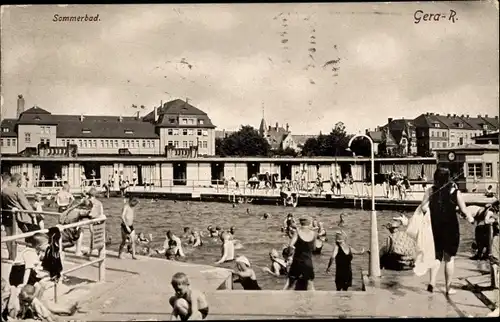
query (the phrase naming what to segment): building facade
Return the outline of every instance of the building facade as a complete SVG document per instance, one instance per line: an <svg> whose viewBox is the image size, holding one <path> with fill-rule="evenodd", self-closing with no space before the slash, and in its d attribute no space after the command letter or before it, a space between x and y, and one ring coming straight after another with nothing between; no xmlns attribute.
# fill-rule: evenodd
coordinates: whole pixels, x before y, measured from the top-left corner
<svg viewBox="0 0 500 322"><path fill-rule="evenodd" d="M431 113L427 113L419 116L413 121L416 127L417 145L417 154L421 156L431 155L435 155L436 149L445 148L451 148L474 143L473 137L497 131L500 128L498 116L492 118L487 115L483 116L479 115L475 118L468 115L443 115Z"/></svg>
<svg viewBox="0 0 500 322"><path fill-rule="evenodd" d="M55 115L39 107L33 107L25 111L19 106L24 104L24 99L18 98L18 119L4 119L1 124L0 141L2 154L18 154L28 151L39 151L41 145L51 148L75 146L79 155L96 154L110 155L115 154L152 155L166 155L168 146L181 149L196 150L196 155L215 155L215 127L206 113L179 99L168 102L159 107L155 107L153 111L141 118L138 113L136 117L110 116L70 115Z"/></svg>
<svg viewBox="0 0 500 322"><path fill-rule="evenodd" d="M468 192L485 192L490 185L496 192L499 182L499 173L500 169L499 160L499 146L492 144L466 144L459 146L436 149L437 159L439 165L443 165L450 169L452 178L458 185L460 190Z"/></svg>

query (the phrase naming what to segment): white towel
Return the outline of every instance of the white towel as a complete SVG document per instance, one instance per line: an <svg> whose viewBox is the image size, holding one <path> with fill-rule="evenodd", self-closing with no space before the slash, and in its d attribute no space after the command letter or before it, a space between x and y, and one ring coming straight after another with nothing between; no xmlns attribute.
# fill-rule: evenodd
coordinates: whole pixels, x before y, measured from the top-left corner
<svg viewBox="0 0 500 322"><path fill-rule="evenodd" d="M416 252L414 272L417 276L422 276L431 268L440 264L435 258L435 252L433 236L430 215L429 213L424 214L419 207L409 221L407 232L410 236L416 240Z"/></svg>

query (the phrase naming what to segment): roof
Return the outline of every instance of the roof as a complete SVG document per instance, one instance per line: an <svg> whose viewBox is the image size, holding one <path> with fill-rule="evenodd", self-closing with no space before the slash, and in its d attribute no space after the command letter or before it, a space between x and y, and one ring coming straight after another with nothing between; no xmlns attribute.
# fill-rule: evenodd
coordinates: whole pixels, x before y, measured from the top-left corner
<svg viewBox="0 0 500 322"><path fill-rule="evenodd" d="M259 128L259 132L261 135L266 132L267 127L264 117L263 119L262 117L261 122Z"/></svg>
<svg viewBox="0 0 500 322"><path fill-rule="evenodd" d="M155 139L159 137L155 131L155 125L141 120L134 117L123 117L121 123L118 117L84 116L82 123L78 116L64 115L57 115L58 122L57 129L57 137L64 138L111 138L124 139L128 137L136 139Z"/></svg>
<svg viewBox="0 0 500 322"><path fill-rule="evenodd" d="M292 138L296 144L296 145L300 147L303 146L308 139L314 138L317 136L313 135L292 135L291 134Z"/></svg>
<svg viewBox="0 0 500 322"><path fill-rule="evenodd" d="M433 150L440 151L450 151L469 150L480 150L495 151L499 152L499 145L497 144L467 144L459 146L444 148L437 148Z"/></svg>
<svg viewBox="0 0 500 322"><path fill-rule="evenodd" d="M157 126L166 127L183 127L190 128L188 127L203 128L215 128L211 120L206 113L184 101L180 99L176 99L166 103L161 107L157 111L159 117L156 123ZM192 116L196 116L198 120L198 124L194 124L190 125L186 124L179 124L179 115ZM151 117L150 113L145 117L146 120ZM203 124L199 123L199 119L203 121Z"/></svg>
<svg viewBox="0 0 500 322"><path fill-rule="evenodd" d="M381 131L368 131L367 134L373 141L375 143L379 143L383 142L383 132Z"/></svg>
<svg viewBox="0 0 500 322"><path fill-rule="evenodd" d="M269 143L271 147L271 149L279 149L284 139L288 134L289 132L285 129L282 127L271 127L269 130L269 127L266 134L267 136L266 138Z"/></svg>
<svg viewBox="0 0 500 322"><path fill-rule="evenodd" d="M463 121L467 123L475 129L479 130L487 130L494 131L499 129L499 123L498 119L493 118L479 117L472 118L468 117L462 117ZM488 127L485 129L484 126Z"/></svg>
<svg viewBox="0 0 500 322"><path fill-rule="evenodd" d="M17 121L16 119L3 119L0 127L2 128L0 134L1 137L13 137L17 138L17 134L15 130L15 126ZM7 128L9 130L6 132L4 132L3 128Z"/></svg>
<svg viewBox="0 0 500 322"><path fill-rule="evenodd" d="M489 130L498 130L500 126L498 118L494 118L483 116L473 117L454 115L443 115L431 113L427 113L421 115L414 120L415 125L419 127L436 127L432 124L437 123L441 124L440 127L451 129L479 130L483 130L483 125L487 126ZM462 124L462 127L459 125Z"/></svg>
<svg viewBox="0 0 500 322"><path fill-rule="evenodd" d="M29 125L33 124L46 125L57 125L57 123L54 119L51 113L39 107L35 106L20 114L20 116L16 123L19 125Z"/></svg>
<svg viewBox="0 0 500 322"><path fill-rule="evenodd" d="M480 135L482 136L476 136L472 138L474 139L498 139L500 135L500 132L493 132L495 133L491 133Z"/></svg>

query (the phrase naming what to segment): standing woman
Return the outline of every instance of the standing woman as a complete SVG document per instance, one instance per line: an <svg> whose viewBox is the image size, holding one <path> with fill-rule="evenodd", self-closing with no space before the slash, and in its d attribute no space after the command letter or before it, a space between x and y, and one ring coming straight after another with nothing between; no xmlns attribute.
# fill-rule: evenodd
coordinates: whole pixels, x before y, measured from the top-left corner
<svg viewBox="0 0 500 322"><path fill-rule="evenodd" d="M303 284L306 290L314 290L313 280L315 276L312 259L312 254L315 247L315 242L317 233L310 228L311 223L308 218L301 218L299 221L300 225L290 240L289 248L293 248L294 250L292 263L288 275L288 280L284 290L291 290L295 288L297 281L302 286Z"/></svg>
<svg viewBox="0 0 500 322"><path fill-rule="evenodd" d="M455 184L451 181L449 168L439 168L435 171L433 185L427 189L421 206L424 213L430 210L430 216L436 259L440 262L445 261L445 288L446 296L457 292L451 288L451 284L454 272L454 259L457 253L460 241L460 237L459 224L456 209L457 205L461 212L466 215L469 222L473 223L474 219L467 213L466 206L462 195ZM433 292L436 282L437 275L440 265L436 265L430 269L430 282L427 288L428 292Z"/></svg>

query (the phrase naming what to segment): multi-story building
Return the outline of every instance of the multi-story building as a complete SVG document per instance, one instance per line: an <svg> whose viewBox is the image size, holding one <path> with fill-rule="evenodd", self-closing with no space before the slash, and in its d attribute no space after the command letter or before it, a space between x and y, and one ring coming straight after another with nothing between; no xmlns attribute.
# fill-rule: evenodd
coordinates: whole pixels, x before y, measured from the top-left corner
<svg viewBox="0 0 500 322"><path fill-rule="evenodd" d="M36 106L24 111L24 99L20 96L18 100L18 119L4 119L1 123L1 154L18 154L28 150L37 151L41 147L76 147L78 155L93 154L118 154L165 155L168 147L196 151L196 155L214 155L215 149L215 138L214 131L215 127L206 113L179 99L164 104L160 107L155 107L153 111L144 117L140 117L138 112L135 117L111 116L72 115L56 115Z"/></svg>
<svg viewBox="0 0 500 322"><path fill-rule="evenodd" d="M499 124L498 116L492 118L487 115L483 116L479 115L474 119L468 115L442 115L431 113L427 113L419 116L413 121L416 127L417 143L417 154L421 156L435 154L433 149L453 147L474 143L473 137L499 130Z"/></svg>
<svg viewBox="0 0 500 322"><path fill-rule="evenodd" d="M266 126L265 118L262 118L259 128L259 134L267 140L271 147L271 149L275 150L283 147L282 145L283 141L290 132L288 123L285 128L281 127L277 122L274 127L270 126Z"/></svg>

